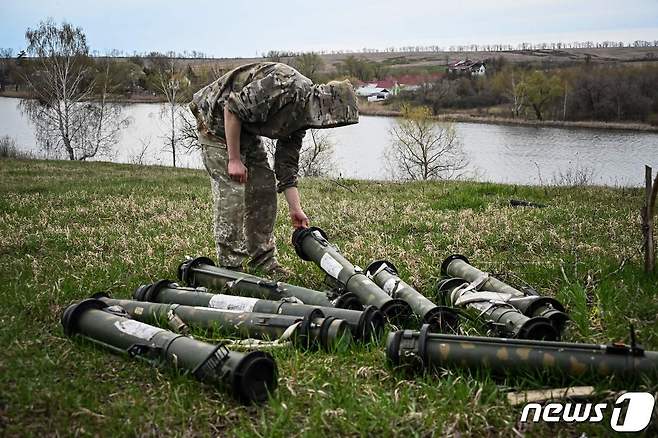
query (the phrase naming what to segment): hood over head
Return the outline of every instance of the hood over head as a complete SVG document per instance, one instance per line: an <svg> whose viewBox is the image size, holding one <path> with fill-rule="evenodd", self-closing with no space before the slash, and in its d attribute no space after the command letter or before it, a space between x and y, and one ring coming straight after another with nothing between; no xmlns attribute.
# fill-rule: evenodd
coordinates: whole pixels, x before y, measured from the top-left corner
<svg viewBox="0 0 658 438"><path fill-rule="evenodd" d="M329 128L343 126L358 123L358 112L357 97L351 84L347 79L343 81L332 81L326 84L313 84L311 94L307 106L307 116L309 128Z"/></svg>

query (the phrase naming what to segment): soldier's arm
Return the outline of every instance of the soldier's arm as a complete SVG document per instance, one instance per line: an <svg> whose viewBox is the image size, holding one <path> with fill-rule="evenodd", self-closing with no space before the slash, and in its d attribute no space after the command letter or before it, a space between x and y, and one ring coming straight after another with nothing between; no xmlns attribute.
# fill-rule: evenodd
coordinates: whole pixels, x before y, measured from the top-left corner
<svg viewBox="0 0 658 438"><path fill-rule="evenodd" d="M299 193L297 187L290 187L284 191L284 194L289 207L289 214L294 228L307 228L309 225L309 219L304 212L301 205L301 201Z"/></svg>
<svg viewBox="0 0 658 438"><path fill-rule="evenodd" d="M292 223L295 228L308 227L310 221L303 211L301 204L301 200L297 186L298 180L299 155L305 131L294 132L290 137L278 140L275 152L274 168L277 181L277 190L279 193L283 192L287 202Z"/></svg>
<svg viewBox="0 0 658 438"><path fill-rule="evenodd" d="M226 107L224 109L224 118L226 138L229 159L228 164L228 173L230 178L237 182L244 183L247 181L248 174L246 166L242 163L240 153L240 142L241 122L239 118Z"/></svg>

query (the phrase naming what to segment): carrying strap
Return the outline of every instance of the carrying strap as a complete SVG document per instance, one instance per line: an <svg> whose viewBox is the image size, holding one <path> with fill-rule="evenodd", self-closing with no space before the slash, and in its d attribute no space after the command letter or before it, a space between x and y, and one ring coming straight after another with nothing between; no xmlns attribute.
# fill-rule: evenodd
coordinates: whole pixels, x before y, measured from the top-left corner
<svg viewBox="0 0 658 438"><path fill-rule="evenodd" d="M397 293L400 284L402 280L396 276L395 277L389 278L381 287L387 294L393 298L397 298ZM374 281L374 278L380 273L385 270L389 270L390 273L390 268L388 264L384 262L380 264L376 271L372 273L367 272L366 276L370 279ZM393 283L393 287L387 286L389 282Z"/></svg>
<svg viewBox="0 0 658 438"><path fill-rule="evenodd" d="M280 337L273 341L268 341L249 338L250 339L232 340L226 340L224 344L249 349L265 347L269 347L274 348L287 346L291 344L292 338L295 333L302 322L300 321L288 327Z"/></svg>
<svg viewBox="0 0 658 438"><path fill-rule="evenodd" d="M490 304L480 311L479 316L480 317L489 311L493 306L506 306L515 309L509 302L513 295L489 291L479 291L479 287L483 285L489 277L489 273L485 273L469 284L465 282L462 286L456 287L452 294L455 306L460 307L475 303L486 303Z"/></svg>
<svg viewBox="0 0 658 438"><path fill-rule="evenodd" d="M469 284L468 284L464 290L464 292L467 292L472 290L479 291L480 289L489 278L489 273L483 272L482 274Z"/></svg>

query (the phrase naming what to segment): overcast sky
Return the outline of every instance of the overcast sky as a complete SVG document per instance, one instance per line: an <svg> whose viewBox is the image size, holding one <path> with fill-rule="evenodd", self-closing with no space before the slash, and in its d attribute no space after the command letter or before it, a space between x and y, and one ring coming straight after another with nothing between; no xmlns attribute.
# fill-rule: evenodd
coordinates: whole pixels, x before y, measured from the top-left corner
<svg viewBox="0 0 658 438"><path fill-rule="evenodd" d="M91 49L103 53L111 49L119 49L126 52L198 50L218 57L247 57L258 56L270 50L319 50L399 47L407 45L435 45L446 47L455 44L484 43L503 43L602 40L631 41L637 39L658 40L658 0L465 0L439 1L425 0L307 1L132 0L1 0L0 27L0 46L21 49L25 46L24 33L27 28L37 26L40 20L50 16L59 22L65 20L83 28Z"/></svg>

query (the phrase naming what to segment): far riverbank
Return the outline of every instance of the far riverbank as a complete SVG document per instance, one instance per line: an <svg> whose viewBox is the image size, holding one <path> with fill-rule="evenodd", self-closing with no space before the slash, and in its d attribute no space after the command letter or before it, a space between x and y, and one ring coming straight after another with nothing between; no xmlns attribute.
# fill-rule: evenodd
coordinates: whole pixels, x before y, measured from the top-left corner
<svg viewBox="0 0 658 438"><path fill-rule="evenodd" d="M457 113L446 113L435 116L435 120L462 123L481 123L499 125L575 128L598 129L649 132L658 132L658 127L644 122L622 122L590 121L573 121L547 120L541 121L510 118L488 115L484 116L478 113L461 112ZM359 107L360 114L368 116L401 117L401 111L385 108L380 104L367 103ZM144 103L165 103L164 97L157 95L142 94L144 95L116 96L110 101L127 104ZM30 98L27 92L6 91L0 92L0 97L17 98L23 99Z"/></svg>
<svg viewBox="0 0 658 438"><path fill-rule="evenodd" d="M589 121L576 121L546 120L542 121L511 118L489 115L482 115L478 113L465 112L439 114L434 117L434 120L459 123L481 123L499 125L572 128L603 129L610 130L638 131L643 132L658 132L658 126L642 122L617 122L597 121L593 120ZM402 113L398 110L385 108L380 104L368 103L359 107L359 111L361 115L388 117L400 117Z"/></svg>

